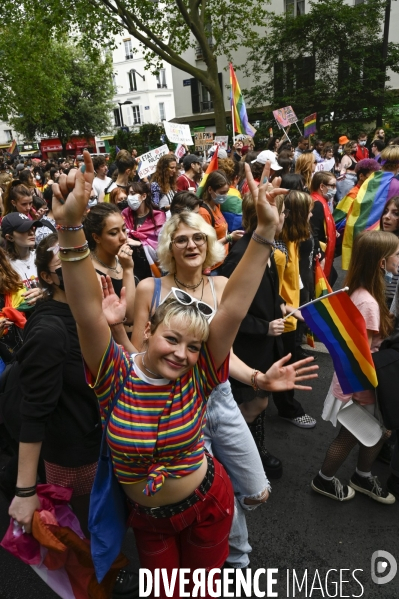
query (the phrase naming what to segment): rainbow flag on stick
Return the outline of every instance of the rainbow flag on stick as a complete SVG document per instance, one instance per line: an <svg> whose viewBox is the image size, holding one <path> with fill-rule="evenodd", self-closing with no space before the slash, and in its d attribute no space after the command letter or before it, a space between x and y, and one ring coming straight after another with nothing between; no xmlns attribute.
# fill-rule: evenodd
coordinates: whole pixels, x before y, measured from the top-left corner
<svg viewBox="0 0 399 599"><path fill-rule="evenodd" d="M10 155L16 155L18 152L17 143L15 139L13 139L10 146L7 151Z"/></svg>
<svg viewBox="0 0 399 599"><path fill-rule="evenodd" d="M377 387L378 381L368 341L365 321L358 309L346 293L335 292L331 296L331 289L318 262L316 263L315 280L316 300L300 308L306 323L326 346L333 360L335 371L344 394L349 394Z"/></svg>
<svg viewBox="0 0 399 599"><path fill-rule="evenodd" d="M353 203L347 218L342 245L342 268L347 271L352 251L353 241L357 234L364 230L378 230L382 213L388 199L390 184L395 173L378 171L371 174L368 178L362 185Z"/></svg>
<svg viewBox="0 0 399 599"><path fill-rule="evenodd" d="M230 62L230 73L231 95L231 103L232 117L233 133L236 132L240 134L245 134L253 138L257 130L249 123L244 99L241 92L232 64Z"/></svg>
<svg viewBox="0 0 399 599"><path fill-rule="evenodd" d="M210 173L216 170L218 170L218 152L219 146L216 146L216 149L211 159L207 169L196 191L196 195L200 198L202 197L203 192L205 188L207 179Z"/></svg>
<svg viewBox="0 0 399 599"><path fill-rule="evenodd" d="M317 113L313 113L303 119L304 129L304 137L308 137L313 134L316 133L316 127Z"/></svg>

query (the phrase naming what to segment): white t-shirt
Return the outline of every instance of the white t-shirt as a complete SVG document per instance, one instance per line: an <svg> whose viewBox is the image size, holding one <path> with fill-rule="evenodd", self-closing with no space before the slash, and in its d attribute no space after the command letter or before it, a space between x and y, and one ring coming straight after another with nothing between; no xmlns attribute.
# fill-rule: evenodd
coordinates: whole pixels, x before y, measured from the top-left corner
<svg viewBox="0 0 399 599"><path fill-rule="evenodd" d="M101 179L97 177L95 177L92 185L98 197L99 197L110 184L112 180L110 177L105 177L105 179Z"/></svg>
<svg viewBox="0 0 399 599"><path fill-rule="evenodd" d="M29 257L23 261L22 259L10 260L10 263L14 270L17 272L24 284L27 289L39 287L38 286L37 269L35 263L35 251L31 251Z"/></svg>

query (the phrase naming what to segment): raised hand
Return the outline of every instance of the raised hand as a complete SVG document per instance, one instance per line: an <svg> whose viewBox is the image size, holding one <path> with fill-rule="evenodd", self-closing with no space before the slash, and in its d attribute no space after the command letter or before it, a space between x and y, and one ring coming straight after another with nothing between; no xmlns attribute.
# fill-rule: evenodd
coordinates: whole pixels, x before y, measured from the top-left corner
<svg viewBox="0 0 399 599"><path fill-rule="evenodd" d="M262 231L269 233L271 228L276 228L279 222L279 215L273 199L278 195L288 193L288 190L280 188L270 188L269 179L271 161L266 161L261 177L261 182L258 187L255 182L249 165L245 163L245 169L248 185L252 195L256 209L258 220L257 232L262 235Z"/></svg>
<svg viewBox="0 0 399 599"><path fill-rule="evenodd" d="M114 290L111 279L108 275L106 276L101 276L101 281L103 293L102 309L107 321L108 325L112 325L124 321L126 310L126 291L124 287L122 288L120 298L117 295Z"/></svg>
<svg viewBox="0 0 399 599"><path fill-rule="evenodd" d="M89 152L85 150L83 153L84 159L84 165L79 170L75 169L71 169L67 175L63 174L59 177L58 183L54 183L52 187L53 193L53 201L52 206L54 216L58 224L65 226L76 226L80 224L88 204L92 187L92 182L94 178L94 170L92 160Z"/></svg>
<svg viewBox="0 0 399 599"><path fill-rule="evenodd" d="M319 377L315 372L319 367L316 365L309 366L314 360L313 356L299 361L292 364L286 365L291 358L291 354L288 355L275 362L267 372L257 377L257 382L260 388L269 391L274 392L287 391L292 389L312 391L312 387L298 384L300 382Z"/></svg>

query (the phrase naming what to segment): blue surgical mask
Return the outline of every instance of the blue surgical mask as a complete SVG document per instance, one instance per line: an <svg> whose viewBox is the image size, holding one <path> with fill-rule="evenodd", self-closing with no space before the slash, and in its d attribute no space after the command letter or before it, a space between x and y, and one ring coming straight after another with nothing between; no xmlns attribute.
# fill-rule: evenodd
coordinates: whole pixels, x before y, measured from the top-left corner
<svg viewBox="0 0 399 599"><path fill-rule="evenodd" d="M213 199L213 200L215 203L216 204L222 204L227 200L228 196L226 195L218 195L217 193Z"/></svg>
<svg viewBox="0 0 399 599"><path fill-rule="evenodd" d="M336 189L328 189L325 195L326 199L329 201L333 201L336 195Z"/></svg>
<svg viewBox="0 0 399 599"><path fill-rule="evenodd" d="M392 283L393 277L393 273L384 269L384 279L387 284L388 284Z"/></svg>

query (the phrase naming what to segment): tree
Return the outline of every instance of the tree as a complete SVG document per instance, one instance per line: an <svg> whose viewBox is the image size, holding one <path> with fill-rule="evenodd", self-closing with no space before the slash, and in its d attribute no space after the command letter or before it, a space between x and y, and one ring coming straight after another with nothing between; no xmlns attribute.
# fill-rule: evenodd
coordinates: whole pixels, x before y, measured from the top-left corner
<svg viewBox="0 0 399 599"><path fill-rule="evenodd" d="M126 149L130 151L134 148L137 150L139 156L149 151L158 147L163 144L161 137L165 135L164 127L156 124L142 124L138 132L127 132L121 129L115 134L114 139L110 141L111 150L110 155L111 160L114 160L117 152L116 148L122 149Z"/></svg>
<svg viewBox="0 0 399 599"><path fill-rule="evenodd" d="M399 44L389 43L386 63L382 58L382 32L380 28L384 20L385 0L370 0L352 7L341 0L310 1L310 11L302 16L275 15L271 18L267 42L251 59L256 66L260 78L267 82L256 86L249 91L248 98L252 104L258 105L269 101L274 109L282 106L291 105L300 119L317 111L319 125L321 119L328 125L333 135L343 123L372 122L381 111L399 101L384 85L390 80L385 75L385 66L399 73Z"/></svg>
<svg viewBox="0 0 399 599"><path fill-rule="evenodd" d="M137 40L144 51L147 67L156 73L164 61L189 74L202 83L209 92L213 104L217 134L224 134L226 130L226 118L222 92L218 76L218 56L224 55L230 57L237 48L255 48L261 45L260 31L264 28L267 15L263 0L164 0L97 0L50 0L45 3L35 2L34 7L40 21L57 30L64 30L67 24L70 32L78 29L85 47L92 47L94 43L104 44L117 33L125 29ZM0 14L6 23L19 21L21 14L32 11L32 1L23 0L18 4L14 0L5 0L0 9ZM184 51L190 48L199 48L206 68L198 67L183 58Z"/></svg>
<svg viewBox="0 0 399 599"><path fill-rule="evenodd" d="M38 135L55 135L60 139L65 154L68 139L75 133L88 137L104 133L110 128L110 112L113 107L112 99L114 92L112 81L112 62L109 54L104 56L99 52L89 54L84 52L81 47L75 47L64 38L57 42L46 30L37 29L35 19L25 18L23 22L15 23L0 32L0 55L2 62L2 71L0 81L0 106L3 117L8 120L16 131L31 139Z"/></svg>

